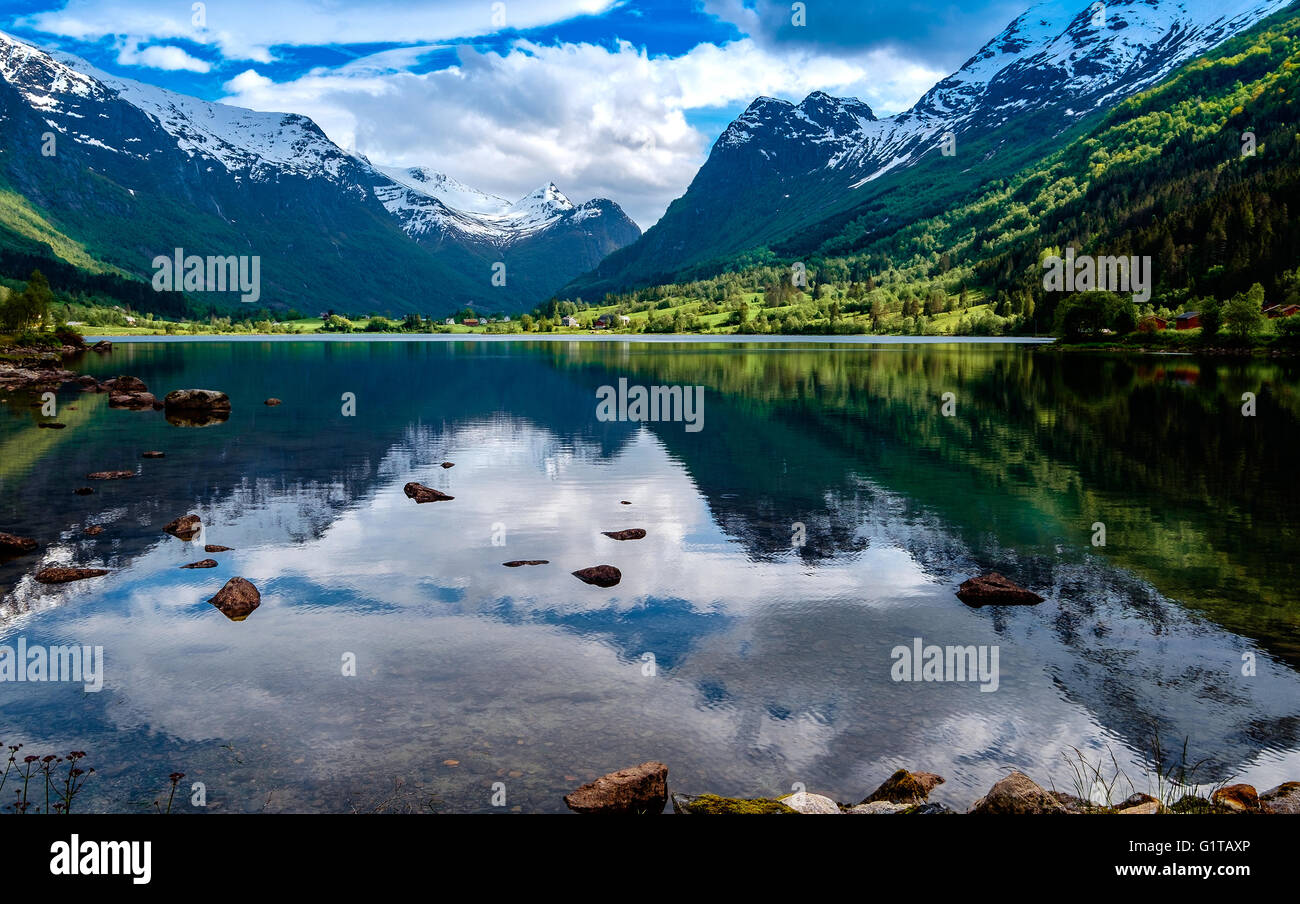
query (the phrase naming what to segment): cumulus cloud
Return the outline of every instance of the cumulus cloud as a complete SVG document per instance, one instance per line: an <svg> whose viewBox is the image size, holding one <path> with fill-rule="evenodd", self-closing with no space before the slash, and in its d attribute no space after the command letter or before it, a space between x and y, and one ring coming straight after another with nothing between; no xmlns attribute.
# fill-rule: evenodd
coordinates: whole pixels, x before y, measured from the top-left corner
<svg viewBox="0 0 1300 904"><path fill-rule="evenodd" d="M153 45L142 48L136 43L127 41L119 49L117 61L120 65L139 66L169 71L188 71L207 74L212 68L210 64L191 55L182 48L168 45Z"/></svg>
<svg viewBox="0 0 1300 904"><path fill-rule="evenodd" d="M681 194L706 156L712 139L688 123L689 112L745 105L757 95L770 94L798 99L815 90L860 94L870 103L884 102L901 109L937 79L938 74L878 50L861 62L800 52L773 54L747 39L720 46L705 43L678 57L652 56L626 42L610 48L588 44L542 45L520 41L504 54L459 46L456 65L422 74L405 69L429 47L370 56L336 69L318 69L286 82L276 82L250 68L226 83L227 101L261 110L302 112L310 116L339 144L365 154L377 164L431 166L476 187L510 197L522 196L550 178L577 201L603 196L616 200L644 229L657 220L670 201Z"/></svg>

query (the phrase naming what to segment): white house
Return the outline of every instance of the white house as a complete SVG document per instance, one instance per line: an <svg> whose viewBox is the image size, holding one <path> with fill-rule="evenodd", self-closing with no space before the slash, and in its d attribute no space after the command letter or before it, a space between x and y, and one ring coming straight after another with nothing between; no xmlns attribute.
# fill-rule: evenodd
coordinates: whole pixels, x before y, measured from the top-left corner
<svg viewBox="0 0 1300 904"><path fill-rule="evenodd" d="M454 318L449 317L445 319L445 325L454 325L455 323Z"/></svg>
<svg viewBox="0 0 1300 904"><path fill-rule="evenodd" d="M563 326L571 328L577 328L581 325L575 317L571 316L566 316L562 318L561 322Z"/></svg>

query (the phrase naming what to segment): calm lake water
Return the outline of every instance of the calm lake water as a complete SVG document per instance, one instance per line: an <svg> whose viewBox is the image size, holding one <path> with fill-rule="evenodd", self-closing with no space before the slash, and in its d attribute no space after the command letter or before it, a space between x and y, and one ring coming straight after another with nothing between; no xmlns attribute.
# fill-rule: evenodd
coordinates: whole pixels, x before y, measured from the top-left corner
<svg viewBox="0 0 1300 904"><path fill-rule="evenodd" d="M0 395L0 530L40 539L38 554L0 563L0 643L100 645L107 661L101 693L68 683L0 684L0 739L36 753L85 749L95 769L82 809L147 809L175 770L207 786L209 810L230 812L434 808L444 812L491 811L492 783L505 782L508 810L564 811L561 795L597 775L653 758L667 762L674 791L774 796L796 784L856 802L900 766L945 775L933 798L962 810L1012 767L1073 793L1067 751L1115 758L1140 790L1148 790L1153 738L1177 761L1184 743L1205 784L1234 777L1264 787L1300 777L1299 368L1296 363L1070 355L1014 344L380 341L126 342L80 366L98 376L137 375L157 394L196 386L229 392L235 410L228 422L200 429L172 426L161 413L109 410L106 395L59 392L61 430L40 429L34 395ZM597 420L597 388L623 379L633 386L704 386L703 428ZM999 686L893 681L891 650L922 642L998 647ZM1037 607L968 609L953 594L961 580L994 569L1048 597ZM263 603L246 621L232 622L205 601L236 574L259 586ZM109 567L111 576L55 588L31 581L39 564ZM623 582L606 590L580 583L569 572L600 563L618 566ZM160 528L189 511L202 515L205 536L185 544ZM74 496L89 471L133 468L139 476ZM455 501L416 506L401 489L414 480L455 495ZM205 555L203 542L232 547L212 570L180 570ZM637 526L647 538L619 543L601 533ZM1242 417L1244 392L1256 393L1257 416ZM549 559L549 566L503 568L513 559ZM343 394L355 393L355 416L343 416Z"/></svg>

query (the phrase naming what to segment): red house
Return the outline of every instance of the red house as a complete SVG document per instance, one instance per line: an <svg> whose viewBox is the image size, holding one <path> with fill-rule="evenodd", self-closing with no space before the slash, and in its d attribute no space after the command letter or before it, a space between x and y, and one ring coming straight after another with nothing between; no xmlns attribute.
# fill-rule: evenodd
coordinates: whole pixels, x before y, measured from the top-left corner
<svg viewBox="0 0 1300 904"><path fill-rule="evenodd" d="M1188 312L1178 315L1175 319L1176 330L1187 330L1199 328L1201 325L1201 312Z"/></svg>
<svg viewBox="0 0 1300 904"><path fill-rule="evenodd" d="M1157 316L1151 315L1141 319L1138 324L1138 330L1141 332L1153 332L1166 330L1168 326L1168 321Z"/></svg>

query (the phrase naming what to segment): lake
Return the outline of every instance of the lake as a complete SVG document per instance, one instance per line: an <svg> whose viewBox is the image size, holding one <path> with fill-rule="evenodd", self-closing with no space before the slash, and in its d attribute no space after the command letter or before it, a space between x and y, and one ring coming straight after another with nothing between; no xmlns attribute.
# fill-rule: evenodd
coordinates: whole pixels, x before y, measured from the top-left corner
<svg viewBox="0 0 1300 904"><path fill-rule="evenodd" d="M38 397L0 395L0 530L40 540L37 554L0 562L0 644L103 646L103 690L66 682L0 683L0 739L34 754L82 749L95 770L79 809L150 809L175 771L205 785L208 811L269 812L431 809L441 812L562 811L564 793L601 774L655 758L668 764L671 791L772 796L797 785L855 803L901 766L947 777L931 798L963 810L1011 768L1072 794L1072 751L1117 764L1143 792L1162 768L1185 760L1203 786L1233 778L1265 788L1300 776L1300 489L1300 366L1294 361L1068 354L1024 343L337 340L130 341L73 366L100 377L139 376L158 397L180 387L224 390L234 403L229 421L200 428L172 425L161 412L110 410L106 394L58 392L60 430L39 429ZM916 643L997 649L997 681L895 681L895 651ZM598 392L623 385L680 388L703 399L697 423L598 418ZM954 596L960 582L996 570L1047 598L1038 606L969 608ZM206 601L234 575L260 588L261 607L233 622ZM107 567L109 576L57 587L33 582L38 565ZM203 517L204 535L190 543L163 534L162 525L190 511ZM623 573L610 589L582 583L570 572L606 563ZM415 480L456 498L418 506L402 490ZM213 569L180 569L207 556L203 544L230 546ZM134 469L135 479L87 482L89 471ZM602 532L642 527L645 539L617 541ZM492 806L494 783L504 783L505 807Z"/></svg>

